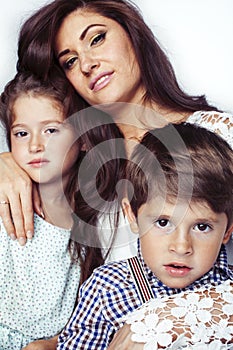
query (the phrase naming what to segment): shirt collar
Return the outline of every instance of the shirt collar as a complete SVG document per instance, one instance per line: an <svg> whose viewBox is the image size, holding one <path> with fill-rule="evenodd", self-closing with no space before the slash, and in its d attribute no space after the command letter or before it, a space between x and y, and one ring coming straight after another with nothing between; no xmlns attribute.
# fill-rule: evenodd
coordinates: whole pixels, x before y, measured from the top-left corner
<svg viewBox="0 0 233 350"><path fill-rule="evenodd" d="M165 285L160 281L158 279L151 270L146 264L142 256L141 249L140 241L138 238L138 258L144 270L144 272L152 288L155 286L159 286L160 289L164 289L165 294L171 294L180 292L186 290L186 289L193 290L198 287L211 284L219 284L223 281L228 279L233 280L233 271L229 268L227 260L227 255L225 245L222 246L217 259L212 269L200 278L187 287L183 289L178 289L170 288Z"/></svg>

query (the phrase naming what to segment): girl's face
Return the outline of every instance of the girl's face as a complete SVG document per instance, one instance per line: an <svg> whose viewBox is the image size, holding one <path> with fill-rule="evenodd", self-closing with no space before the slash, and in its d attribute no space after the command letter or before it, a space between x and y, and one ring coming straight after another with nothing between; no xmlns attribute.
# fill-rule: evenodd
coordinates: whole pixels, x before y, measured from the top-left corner
<svg viewBox="0 0 233 350"><path fill-rule="evenodd" d="M77 91L89 104L94 105L116 102L139 103L143 97L144 91L141 81L141 76L139 68L131 42L128 36L122 27L115 21L93 12L84 11L79 9L73 12L65 18L57 34L55 44L55 49L57 58L67 77Z"/></svg>
<svg viewBox="0 0 233 350"><path fill-rule="evenodd" d="M79 147L75 139L75 134L72 126L67 122L65 122L62 107L56 102L50 98L39 96L34 97L31 95L22 95L16 99L13 108L13 123L11 129L11 148L13 156L20 167L25 170L34 181L41 184L52 183L56 181L60 182L63 176L63 182L68 180L69 171L78 157Z"/></svg>

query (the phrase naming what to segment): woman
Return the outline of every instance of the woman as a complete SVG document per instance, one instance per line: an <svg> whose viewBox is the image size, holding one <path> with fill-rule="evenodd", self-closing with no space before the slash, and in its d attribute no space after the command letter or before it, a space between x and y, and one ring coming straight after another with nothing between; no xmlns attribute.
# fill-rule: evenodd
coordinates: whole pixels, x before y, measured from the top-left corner
<svg viewBox="0 0 233 350"><path fill-rule="evenodd" d="M79 94L91 105L103 105L98 107L111 113L115 121L120 127L124 135L129 152L134 145L133 141L138 141L148 129L158 126L168 121L177 123L186 120L199 123L213 130L217 130L231 139L230 133L232 125L231 115L220 114L215 107L209 105L204 96L190 96L183 92L179 86L170 62L155 39L152 32L145 23L137 7L127 0L55 0L39 10L25 22L21 29L19 40L17 67L19 71L28 70L35 73L45 79L49 74L50 69L55 65L60 68ZM31 183L26 175L17 169L9 154L1 154L0 159L1 179L0 196L1 202L9 202L9 205L0 204L0 215L4 217L4 223L8 233L13 235L16 231L18 237L31 236L33 229L32 222ZM11 179L12 170L19 172L17 178ZM38 203L35 199L35 208L39 212L40 208ZM13 216L14 226L9 215ZM26 241L23 237L22 245Z"/></svg>

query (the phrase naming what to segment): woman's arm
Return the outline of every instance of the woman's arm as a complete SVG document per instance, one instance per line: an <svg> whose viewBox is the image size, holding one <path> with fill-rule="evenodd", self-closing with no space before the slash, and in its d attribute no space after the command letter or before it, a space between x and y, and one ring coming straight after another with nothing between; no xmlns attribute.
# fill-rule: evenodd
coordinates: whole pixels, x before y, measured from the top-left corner
<svg viewBox="0 0 233 350"><path fill-rule="evenodd" d="M27 238L31 238L33 234L33 200L36 212L40 213L40 203L37 191L33 188L31 180L27 174L18 166L12 157L11 153L2 153L0 156L0 214L7 232L12 239L18 238L20 245L25 245Z"/></svg>
<svg viewBox="0 0 233 350"><path fill-rule="evenodd" d="M145 344L133 342L131 338L132 337L132 333L130 329L130 325L126 324L115 334L115 335L107 350L143 350Z"/></svg>
<svg viewBox="0 0 233 350"><path fill-rule="evenodd" d="M52 338L47 340L40 340L32 342L22 349L23 350L56 350L57 343L58 337L59 336L56 336Z"/></svg>

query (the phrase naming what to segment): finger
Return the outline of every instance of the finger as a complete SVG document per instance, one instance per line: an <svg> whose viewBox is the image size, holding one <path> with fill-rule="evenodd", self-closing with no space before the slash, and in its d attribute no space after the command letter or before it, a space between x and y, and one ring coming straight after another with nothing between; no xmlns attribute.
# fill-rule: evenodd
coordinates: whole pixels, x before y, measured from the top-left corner
<svg viewBox="0 0 233 350"><path fill-rule="evenodd" d="M7 233L11 238L11 239L15 240L16 238L15 231L11 216L9 204L0 204L0 215L2 219L2 221ZM9 203L7 198L6 202L8 202Z"/></svg>
<svg viewBox="0 0 233 350"><path fill-rule="evenodd" d="M24 223L23 216L21 208L21 202L19 198L19 196L10 194L12 195L9 195L10 209L12 219L15 230L15 234L17 239L18 239L19 244L23 246L24 245L26 244L26 240L27 240L24 228Z"/></svg>
<svg viewBox="0 0 233 350"><path fill-rule="evenodd" d="M21 193L20 194L20 199L22 215L23 218L24 230L26 237L26 238L30 239L33 237L34 231L34 215L32 199L32 187L31 183L27 183L25 186L25 190ZM18 233L20 237L20 233L18 231ZM16 227L16 231L17 233L17 229Z"/></svg>

